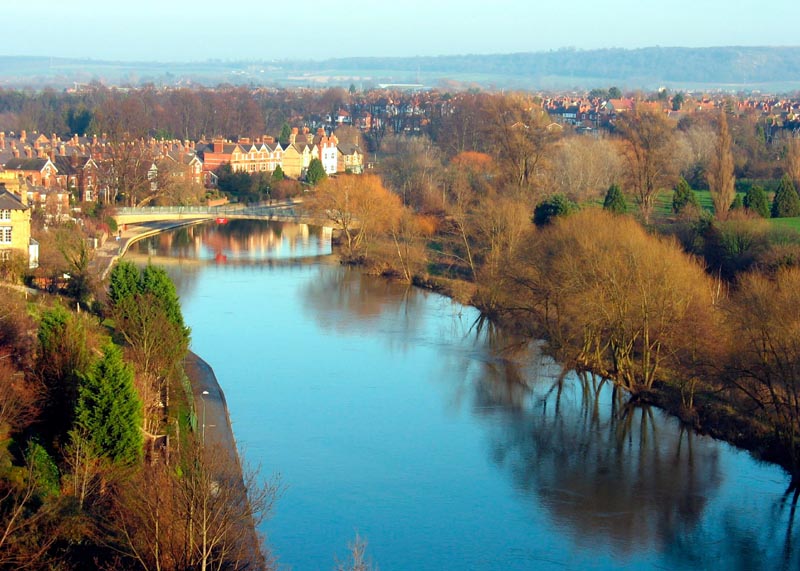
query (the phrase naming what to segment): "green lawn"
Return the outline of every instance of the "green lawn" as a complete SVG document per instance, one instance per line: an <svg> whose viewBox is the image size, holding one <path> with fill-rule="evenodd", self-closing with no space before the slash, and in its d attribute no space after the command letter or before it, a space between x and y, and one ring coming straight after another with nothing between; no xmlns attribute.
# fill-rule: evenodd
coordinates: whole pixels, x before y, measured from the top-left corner
<svg viewBox="0 0 800 571"><path fill-rule="evenodd" d="M673 215L672 208L672 203L673 191L670 189L661 191L656 198L654 212L657 217L668 217ZM703 209L710 212L714 212L713 204L709 190L694 190L694 193L697 198L700 205Z"/></svg>
<svg viewBox="0 0 800 571"><path fill-rule="evenodd" d="M796 217L792 218L774 218L769 220L774 226L778 227L791 229L800 233L800 217Z"/></svg>

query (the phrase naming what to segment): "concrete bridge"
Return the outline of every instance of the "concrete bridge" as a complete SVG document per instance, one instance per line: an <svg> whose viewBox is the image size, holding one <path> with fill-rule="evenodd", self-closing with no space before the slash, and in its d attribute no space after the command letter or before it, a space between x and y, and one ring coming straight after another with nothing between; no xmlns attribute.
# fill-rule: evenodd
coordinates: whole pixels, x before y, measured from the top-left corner
<svg viewBox="0 0 800 571"><path fill-rule="evenodd" d="M287 201L278 203L251 205L229 204L215 207L203 206L167 206L145 207L126 207L118 208L114 217L120 227L125 224L135 224L158 221L175 221L212 220L217 218L236 219L254 219L301 223L313 225L330 226L330 221L319 220L309 216L301 210L299 202Z"/></svg>

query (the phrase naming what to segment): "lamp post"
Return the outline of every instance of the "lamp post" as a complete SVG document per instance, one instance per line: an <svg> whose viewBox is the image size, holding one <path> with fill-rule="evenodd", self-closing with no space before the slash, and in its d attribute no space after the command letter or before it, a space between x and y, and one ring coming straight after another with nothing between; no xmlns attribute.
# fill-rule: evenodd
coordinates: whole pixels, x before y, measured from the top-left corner
<svg viewBox="0 0 800 571"><path fill-rule="evenodd" d="M205 443L205 430L206 422L205 424L206 414L206 405L205 396L210 394L207 390L203 390L201 394L201 398L203 403L202 426L201 435L203 446Z"/></svg>

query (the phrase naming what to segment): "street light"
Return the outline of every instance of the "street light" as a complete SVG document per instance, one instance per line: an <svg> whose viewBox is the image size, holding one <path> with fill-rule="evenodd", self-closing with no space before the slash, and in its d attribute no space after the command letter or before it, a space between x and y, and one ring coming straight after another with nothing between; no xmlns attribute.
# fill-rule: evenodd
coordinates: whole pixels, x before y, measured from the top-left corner
<svg viewBox="0 0 800 571"><path fill-rule="evenodd" d="M206 422L205 424L206 414L206 405L205 396L210 394L207 390L203 390L201 394L201 398L203 403L202 426L201 436L203 445L205 444L205 430Z"/></svg>

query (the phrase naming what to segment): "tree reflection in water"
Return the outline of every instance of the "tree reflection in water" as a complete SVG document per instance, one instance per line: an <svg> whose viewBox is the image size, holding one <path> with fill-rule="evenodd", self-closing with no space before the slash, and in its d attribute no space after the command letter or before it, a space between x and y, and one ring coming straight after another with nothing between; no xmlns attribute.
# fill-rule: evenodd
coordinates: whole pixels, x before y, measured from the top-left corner
<svg viewBox="0 0 800 571"><path fill-rule="evenodd" d="M738 504L705 513L722 481L719 444L690 430L654 407L632 404L625 393L606 380L587 374L561 371L555 363L539 354L535 346L521 351L518 346L512 358L494 351L478 370L464 365L465 384L472 388L474 414L494 417L489 423L491 460L509 475L516 489L527 497L533 510L544 510L559 533L569 534L578 546L608 545L621 558L654 549L680 568L734 568L747 569L798 568L797 537L792 525L797 497L793 487L769 506L769 499L763 499L755 514L742 513Z"/></svg>

